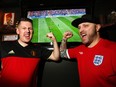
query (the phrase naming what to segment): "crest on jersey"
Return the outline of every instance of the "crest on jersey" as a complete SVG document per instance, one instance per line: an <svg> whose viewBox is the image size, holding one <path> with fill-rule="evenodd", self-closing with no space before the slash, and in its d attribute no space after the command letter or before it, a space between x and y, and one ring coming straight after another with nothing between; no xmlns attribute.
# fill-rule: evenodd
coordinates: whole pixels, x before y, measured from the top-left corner
<svg viewBox="0 0 116 87"><path fill-rule="evenodd" d="M32 56L36 56L37 55L36 51L32 50L31 53Z"/></svg>
<svg viewBox="0 0 116 87"><path fill-rule="evenodd" d="M101 55L95 55L95 56L93 61L94 65L98 66L102 64L103 60L103 56Z"/></svg>

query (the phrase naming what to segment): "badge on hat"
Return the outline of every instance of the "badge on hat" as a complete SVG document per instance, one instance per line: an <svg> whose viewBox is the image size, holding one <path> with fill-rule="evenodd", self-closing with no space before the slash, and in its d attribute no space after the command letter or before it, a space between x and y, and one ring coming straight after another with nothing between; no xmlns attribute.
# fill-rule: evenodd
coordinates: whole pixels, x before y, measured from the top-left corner
<svg viewBox="0 0 116 87"><path fill-rule="evenodd" d="M94 65L98 66L102 64L103 60L103 56L101 55L95 55L95 56L93 61Z"/></svg>

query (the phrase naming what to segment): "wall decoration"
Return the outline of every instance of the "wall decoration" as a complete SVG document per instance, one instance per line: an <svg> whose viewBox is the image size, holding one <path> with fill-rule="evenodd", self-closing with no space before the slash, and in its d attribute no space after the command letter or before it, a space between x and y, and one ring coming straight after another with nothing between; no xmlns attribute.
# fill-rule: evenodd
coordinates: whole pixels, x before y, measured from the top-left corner
<svg viewBox="0 0 116 87"><path fill-rule="evenodd" d="M15 13L4 13L4 17L3 24L6 25L14 25L14 19Z"/></svg>
<svg viewBox="0 0 116 87"><path fill-rule="evenodd" d="M2 37L2 41L13 41L18 39L18 35L16 34L13 34L9 35L3 35Z"/></svg>

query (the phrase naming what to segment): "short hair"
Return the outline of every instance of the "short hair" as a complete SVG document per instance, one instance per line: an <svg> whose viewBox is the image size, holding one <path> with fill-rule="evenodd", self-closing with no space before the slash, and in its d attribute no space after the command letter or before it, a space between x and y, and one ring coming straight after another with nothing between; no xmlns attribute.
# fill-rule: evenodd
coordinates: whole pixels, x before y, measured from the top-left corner
<svg viewBox="0 0 116 87"><path fill-rule="evenodd" d="M27 18L23 18L19 19L16 23L16 27L18 27L18 26L21 22L22 21L26 21L31 23L32 25L33 23L33 21L31 19Z"/></svg>

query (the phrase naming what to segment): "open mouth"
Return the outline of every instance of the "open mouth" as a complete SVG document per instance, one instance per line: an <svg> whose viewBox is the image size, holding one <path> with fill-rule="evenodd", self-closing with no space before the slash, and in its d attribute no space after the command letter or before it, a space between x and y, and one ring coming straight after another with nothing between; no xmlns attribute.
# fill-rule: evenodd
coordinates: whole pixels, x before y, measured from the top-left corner
<svg viewBox="0 0 116 87"><path fill-rule="evenodd" d="M86 36L86 34L81 34L81 36L82 38Z"/></svg>
<svg viewBox="0 0 116 87"><path fill-rule="evenodd" d="M81 34L81 36L82 40L86 39L87 34L83 34L85 33Z"/></svg>
<svg viewBox="0 0 116 87"><path fill-rule="evenodd" d="M25 34L24 36L29 39L30 38L30 34Z"/></svg>

